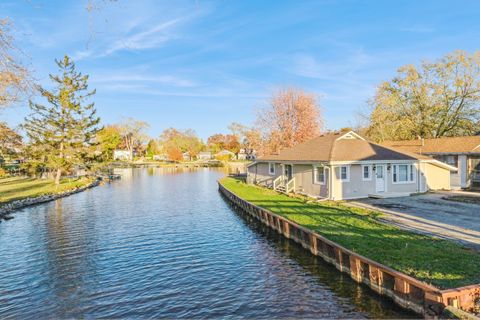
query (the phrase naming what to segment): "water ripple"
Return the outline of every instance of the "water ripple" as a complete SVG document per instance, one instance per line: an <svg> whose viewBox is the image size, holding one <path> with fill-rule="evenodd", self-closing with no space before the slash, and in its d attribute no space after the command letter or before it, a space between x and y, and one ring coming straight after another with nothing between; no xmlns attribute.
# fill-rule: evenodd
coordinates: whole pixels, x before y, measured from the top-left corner
<svg viewBox="0 0 480 320"><path fill-rule="evenodd" d="M415 316L394 306L389 300L379 297L291 242L255 222L232 210L217 192L216 180L223 174L219 171L207 170L185 172L157 169L127 170L120 181L49 203L20 210L13 220L0 224L0 240L2 244L0 255L0 319L75 318L333 318L365 318L369 317L402 318Z"/></svg>

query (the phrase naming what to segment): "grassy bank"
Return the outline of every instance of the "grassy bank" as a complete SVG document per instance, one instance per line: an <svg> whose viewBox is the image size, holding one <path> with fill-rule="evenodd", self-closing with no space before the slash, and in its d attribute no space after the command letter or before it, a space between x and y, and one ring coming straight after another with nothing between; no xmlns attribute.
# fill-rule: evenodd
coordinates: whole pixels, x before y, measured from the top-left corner
<svg viewBox="0 0 480 320"><path fill-rule="evenodd" d="M229 177L220 181L226 188L245 200L276 213L312 230L341 245L355 252L426 282L441 288L451 288L480 283L480 253L465 248L455 243L409 232L377 221L378 213L344 206L340 203L307 203L305 198L292 198L264 188L248 185L241 180Z"/></svg>
<svg viewBox="0 0 480 320"><path fill-rule="evenodd" d="M44 180L32 178L18 177L0 178L0 205L11 201L44 195L58 193L80 187L85 186L93 181L92 178L64 179L62 180L60 185L56 186L53 180Z"/></svg>

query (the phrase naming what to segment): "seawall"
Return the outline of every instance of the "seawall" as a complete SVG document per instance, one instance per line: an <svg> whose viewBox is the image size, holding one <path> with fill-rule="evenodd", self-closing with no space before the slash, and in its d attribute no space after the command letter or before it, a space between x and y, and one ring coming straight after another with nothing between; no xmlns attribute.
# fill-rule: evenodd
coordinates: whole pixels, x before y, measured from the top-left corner
<svg viewBox="0 0 480 320"><path fill-rule="evenodd" d="M355 281L365 284L379 294L390 297L397 304L405 308L421 314L426 318L436 318L440 316L444 308L448 305L468 311L474 308L480 293L480 285L476 285L454 289L442 290L418 280L398 271L376 262L349 250L336 243L331 241L316 233L270 211L255 205L239 197L227 189L219 181L219 192L236 207L259 220L285 237L298 243L315 255L334 265L340 271L349 274Z"/></svg>

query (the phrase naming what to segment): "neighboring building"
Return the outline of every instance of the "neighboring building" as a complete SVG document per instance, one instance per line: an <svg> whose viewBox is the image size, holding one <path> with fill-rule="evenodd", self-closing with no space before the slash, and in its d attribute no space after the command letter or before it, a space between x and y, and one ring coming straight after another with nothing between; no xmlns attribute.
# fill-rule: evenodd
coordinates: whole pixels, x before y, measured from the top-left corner
<svg viewBox="0 0 480 320"><path fill-rule="evenodd" d="M132 161L133 157L132 153L130 151L126 150L114 150L113 157L114 160L125 161Z"/></svg>
<svg viewBox="0 0 480 320"><path fill-rule="evenodd" d="M189 152L184 152L182 156L184 161L191 161L192 159L192 157L191 157Z"/></svg>
<svg viewBox="0 0 480 320"><path fill-rule="evenodd" d="M168 155L166 154L155 154L157 155L153 155L152 159L155 161L167 161L168 159Z"/></svg>
<svg viewBox="0 0 480 320"><path fill-rule="evenodd" d="M248 155L245 149L240 149L238 153L236 155L237 160L247 160L247 157Z"/></svg>
<svg viewBox="0 0 480 320"><path fill-rule="evenodd" d="M219 152L215 154L215 158L226 158L231 159L235 157L235 154L232 152L224 149Z"/></svg>
<svg viewBox="0 0 480 320"><path fill-rule="evenodd" d="M346 133L335 133L323 135L291 148L283 150L279 153L261 157L247 167L247 182L267 186L281 191L302 193L314 197L335 200L362 198L372 196L404 196L419 192L425 192L431 189L450 189L450 172L457 169L430 157L401 151L379 145L368 141L352 131Z"/></svg>
<svg viewBox="0 0 480 320"><path fill-rule="evenodd" d="M256 159L256 151L252 149L240 149L236 156L237 160L250 160L252 161Z"/></svg>
<svg viewBox="0 0 480 320"><path fill-rule="evenodd" d="M458 172L453 172L451 176L451 186L453 189L468 188L480 188L480 136L467 136L465 137L445 137L433 139L422 139L403 141L388 141L383 143L383 145L410 152L430 156L438 160L458 168Z"/></svg>
<svg viewBox="0 0 480 320"><path fill-rule="evenodd" d="M199 160L211 160L213 157L211 152L209 151L202 151L204 152L199 152L198 157Z"/></svg>

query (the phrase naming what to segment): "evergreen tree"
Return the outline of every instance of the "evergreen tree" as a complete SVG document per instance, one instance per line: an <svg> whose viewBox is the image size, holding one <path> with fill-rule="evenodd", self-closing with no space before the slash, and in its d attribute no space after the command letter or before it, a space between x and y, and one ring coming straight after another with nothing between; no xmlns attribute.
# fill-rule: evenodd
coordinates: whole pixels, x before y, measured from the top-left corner
<svg viewBox="0 0 480 320"><path fill-rule="evenodd" d="M76 166L84 166L88 168L94 157L88 153L95 141L95 136L99 129L100 118L96 114L94 103L86 103L88 99L95 94L95 90L88 91L88 75L83 75L75 69L75 63L67 55L61 60L55 60L61 75L49 75L54 84L54 89L50 91L40 86L39 93L47 100L48 104L44 105L30 101L31 114L25 120L24 127L30 142L30 149L35 151L30 156L35 163L41 163L46 167L55 171L55 184L59 184L62 175Z"/></svg>

